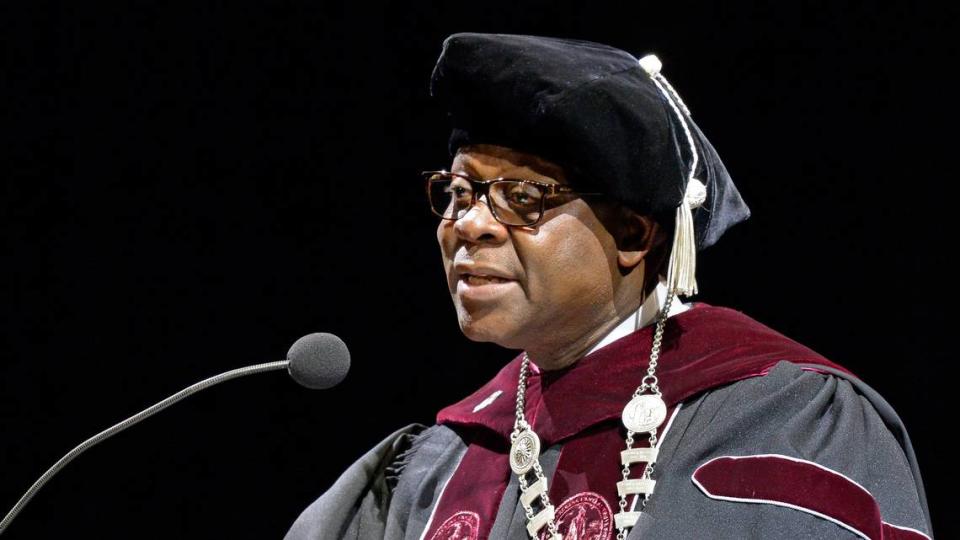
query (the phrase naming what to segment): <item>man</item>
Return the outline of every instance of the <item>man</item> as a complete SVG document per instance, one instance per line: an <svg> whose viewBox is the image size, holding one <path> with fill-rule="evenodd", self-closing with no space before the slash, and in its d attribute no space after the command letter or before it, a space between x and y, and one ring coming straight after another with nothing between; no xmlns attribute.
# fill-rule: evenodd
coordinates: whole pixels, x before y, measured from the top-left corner
<svg viewBox="0 0 960 540"><path fill-rule="evenodd" d="M354 465L296 521L286 538L496 539L721 538L931 538L922 480L905 429L884 399L848 371L738 312L697 302L682 304L677 296L696 293L695 252L715 243L725 230L750 214L716 153L651 55L639 60L620 50L594 43L527 36L456 34L446 40L431 81L431 92L448 110L453 125L450 170L425 172L430 207L441 219L437 234L450 291L462 331L470 338L524 351L474 394L440 412L435 427L410 426L393 434Z"/></svg>

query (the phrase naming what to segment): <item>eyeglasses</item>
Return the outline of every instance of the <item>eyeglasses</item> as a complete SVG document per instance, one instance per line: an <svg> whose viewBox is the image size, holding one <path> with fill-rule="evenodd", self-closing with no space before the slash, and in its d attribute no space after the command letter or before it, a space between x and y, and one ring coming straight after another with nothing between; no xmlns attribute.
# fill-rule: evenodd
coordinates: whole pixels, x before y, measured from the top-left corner
<svg viewBox="0 0 960 540"><path fill-rule="evenodd" d="M487 207L497 221L508 226L534 226L542 219L545 210L564 203L547 204L548 199L555 199L564 196L601 195L598 193L578 192L568 186L556 184L550 184L529 180L501 178L486 180L475 179L463 174L444 171L426 171L420 174L426 179L426 188L431 208L434 214L446 220L457 220L463 217L482 195L487 195Z"/></svg>

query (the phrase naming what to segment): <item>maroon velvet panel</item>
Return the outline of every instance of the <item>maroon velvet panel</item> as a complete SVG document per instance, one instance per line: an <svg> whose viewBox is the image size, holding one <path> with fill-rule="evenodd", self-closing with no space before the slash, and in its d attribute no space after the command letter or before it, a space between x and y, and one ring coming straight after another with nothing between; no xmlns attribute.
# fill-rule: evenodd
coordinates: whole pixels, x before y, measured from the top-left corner
<svg viewBox="0 0 960 540"><path fill-rule="evenodd" d="M619 452L624 446L618 418L643 377L649 361L653 327L649 325L598 350L565 369L540 373L531 363L525 407L526 418L540 438L544 448L563 441L564 445L554 478L549 479L551 502L558 507L558 522L603 525L610 508L617 510L616 482L619 478ZM845 369L739 312L698 302L668 320L657 375L670 412L682 401L711 388L766 373L781 360ZM510 475L507 454L515 417L515 395L522 355L518 356L477 392L438 413L437 422L457 431L470 446L436 506L428 539L444 531L473 529L475 533L463 538L486 538ZM638 445L646 445L645 438L637 437ZM489 398L499 390L499 396L489 403ZM633 477L639 477L639 463Z"/></svg>
<svg viewBox="0 0 960 540"><path fill-rule="evenodd" d="M693 475L694 482L711 498L748 503L766 503L794 508L834 522L865 538L873 540L907 539L914 540L928 537L913 530L895 527L882 521L879 506L871 493L848 477L812 462L780 455L756 455L752 456L724 456L710 460L697 468Z"/></svg>
<svg viewBox="0 0 960 540"><path fill-rule="evenodd" d="M488 436L482 436L470 444L457 469L444 488L441 498L435 509L432 521L424 538L431 540L447 540L451 538L462 540L475 540L488 537L511 472L508 460L508 448L500 441Z"/></svg>
<svg viewBox="0 0 960 540"><path fill-rule="evenodd" d="M750 377L764 375L779 361L819 364L849 372L844 368L825 359L817 353L734 310L697 302L687 311L671 317L666 327L663 347L657 373L666 403L670 406L707 389ZM645 374L649 360L653 327L647 326L596 351L565 369L531 374L526 407L527 420L536 417L535 430L546 446L559 442L603 421L619 418L625 405ZM522 354L509 363L489 382L464 400L439 412L437 422L459 429L484 428L508 439L514 423L514 399ZM497 390L503 392L493 403L477 412L472 409Z"/></svg>

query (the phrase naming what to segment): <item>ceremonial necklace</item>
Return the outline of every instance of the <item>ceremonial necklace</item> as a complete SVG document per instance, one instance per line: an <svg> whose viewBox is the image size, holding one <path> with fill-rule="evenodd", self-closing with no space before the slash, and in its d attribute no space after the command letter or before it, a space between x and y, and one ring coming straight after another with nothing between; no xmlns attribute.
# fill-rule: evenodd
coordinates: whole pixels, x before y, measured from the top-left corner
<svg viewBox="0 0 960 540"><path fill-rule="evenodd" d="M625 440L626 450L621 451L622 481L617 482L620 511L614 516L618 540L625 540L653 492L656 482L651 476L657 457L657 430L666 418L667 408L662 396L655 373L659 357L665 324L674 296L671 290L667 295L664 306L658 315L647 372L623 411L621 419L627 433ZM539 462L541 446L539 438L524 417L527 372L530 360L524 352L519 372L516 400L516 412L514 428L510 436L511 444L509 460L511 468L517 476L521 492L520 501L528 520L527 532L535 540L545 527L548 532L547 540L562 540L555 519L555 509L549 500L547 479ZM649 447L633 448L635 434L649 433ZM639 510L628 509L627 497L644 495ZM646 463L642 476L631 480L631 464ZM532 483L527 480L531 473L534 478Z"/></svg>

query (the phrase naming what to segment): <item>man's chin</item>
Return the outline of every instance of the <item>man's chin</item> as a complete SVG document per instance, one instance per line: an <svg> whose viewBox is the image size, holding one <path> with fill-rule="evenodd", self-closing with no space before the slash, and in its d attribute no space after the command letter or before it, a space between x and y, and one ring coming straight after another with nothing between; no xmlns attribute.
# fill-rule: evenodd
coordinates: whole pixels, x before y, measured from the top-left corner
<svg viewBox="0 0 960 540"><path fill-rule="evenodd" d="M499 317L488 315L477 318L468 314L461 313L459 317L459 326L465 337L476 342L491 342L506 348L517 348L514 342L517 328L514 321Z"/></svg>

